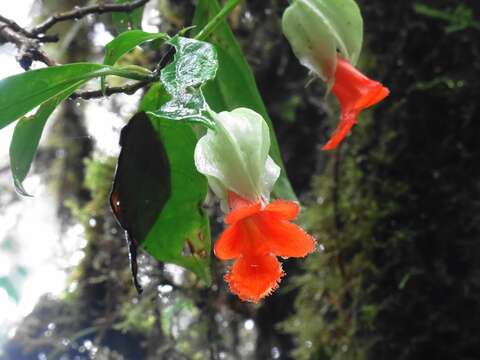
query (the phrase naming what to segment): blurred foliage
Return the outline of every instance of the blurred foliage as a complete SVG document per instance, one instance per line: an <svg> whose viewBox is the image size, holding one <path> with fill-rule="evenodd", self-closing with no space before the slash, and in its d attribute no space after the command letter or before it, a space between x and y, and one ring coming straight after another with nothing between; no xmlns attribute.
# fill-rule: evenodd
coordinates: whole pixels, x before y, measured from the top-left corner
<svg viewBox="0 0 480 360"><path fill-rule="evenodd" d="M470 27L480 31L480 22L474 19L474 13L472 9L464 4L459 4L453 9L444 10L419 3L414 3L414 10L419 14L427 16L436 19L442 20L450 24L445 29L446 33L450 33L466 29Z"/></svg>

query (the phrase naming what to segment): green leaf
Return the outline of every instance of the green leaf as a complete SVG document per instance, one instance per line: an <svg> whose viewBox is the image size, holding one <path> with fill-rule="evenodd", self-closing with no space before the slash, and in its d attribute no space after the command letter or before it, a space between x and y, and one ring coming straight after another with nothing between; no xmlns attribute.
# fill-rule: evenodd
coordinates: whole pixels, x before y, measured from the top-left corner
<svg viewBox="0 0 480 360"><path fill-rule="evenodd" d="M159 119L153 119L152 122L164 144L169 158L171 175L171 195L144 243L143 247L158 260L171 262L191 270L207 283L210 283L210 274L209 269L211 244L209 222L208 217L202 209L202 205L206 197L208 187L206 178L196 170L193 156L197 138L190 125L184 122L175 122Z"/></svg>
<svg viewBox="0 0 480 360"><path fill-rule="evenodd" d="M130 12L116 12L112 13L112 20L115 26L116 30L120 33L130 30L135 29L141 29L142 17L143 19L144 6L142 6ZM122 4L132 2L132 0L116 0L116 4Z"/></svg>
<svg viewBox="0 0 480 360"><path fill-rule="evenodd" d="M218 66L217 55L215 49L211 44L201 41L175 36L169 43L177 49L173 61L162 69L160 79L167 92L171 95L171 100L158 110L151 114L157 117L175 120L185 120L195 122L199 122L210 127L213 125L206 111L208 107L201 90L203 85L215 77Z"/></svg>
<svg viewBox="0 0 480 360"><path fill-rule="evenodd" d="M126 161L128 167L120 180L125 188L123 197L133 204L125 210L120 199L120 213L124 216L129 213L135 215L123 221L122 227L135 230L138 243L150 254L158 260L173 263L189 269L206 282L211 283L209 269L211 245L209 221L201 206L207 194L207 179L197 171L194 162L194 151L197 140L195 133L187 123L154 117L151 121L151 126L164 150L157 154L147 154L154 161L150 167L139 166L140 169L148 169L162 163L163 171L148 175L130 170L137 166L139 162L145 162L144 156L134 156L135 161ZM157 109L168 99L168 95L160 83L156 83L146 94L140 108L143 112ZM138 150L146 141L145 135L138 138L131 148ZM161 198L152 202L157 195Z"/></svg>
<svg viewBox="0 0 480 360"><path fill-rule="evenodd" d="M170 37L164 33L150 33L139 30L132 30L124 32L119 35L106 45L104 63L106 65L113 65L124 55L138 46L148 41L159 39L166 41ZM105 77L102 77L101 82L101 88L105 90Z"/></svg>
<svg viewBox="0 0 480 360"><path fill-rule="evenodd" d="M113 65L124 55L138 46L148 41L160 39L165 41L169 39L168 35L164 33L151 33L145 32L141 30L133 30L124 32L119 35L106 45L105 52L104 65Z"/></svg>
<svg viewBox="0 0 480 360"><path fill-rule="evenodd" d="M8 77L0 80L0 129L6 126L48 100L55 97L81 81L88 80L92 78L108 75L112 75L121 76L133 79L142 80L149 79L150 75L135 71L126 69L114 68L110 66L90 63L77 63L50 67L26 72Z"/></svg>
<svg viewBox="0 0 480 360"><path fill-rule="evenodd" d="M280 153L278 143L272 123L257 87L253 73L236 39L227 23L223 21L217 28L210 39L217 51L219 66L215 79L211 81L204 87L203 92L208 103L213 110L217 112L243 107L249 108L259 113L266 120L269 127L271 143L270 154L273 159L282 169L281 175L274 188L274 195L279 198L297 200L295 195L288 179ZM194 17L194 23L197 29L201 29L221 10L217 0L199 0Z"/></svg>
<svg viewBox="0 0 480 360"><path fill-rule="evenodd" d="M18 193L25 196L30 196L24 188L22 184L28 173L37 150L38 145L45 125L48 119L58 105L67 98L79 87L83 85L86 81L80 81L69 87L61 94L42 104L33 116L21 118L17 123L15 128L10 146L10 164L15 187Z"/></svg>
<svg viewBox="0 0 480 360"><path fill-rule="evenodd" d="M162 119L155 117L151 121L165 147L170 166L170 184L171 194L155 224L148 235L143 246L149 253L159 260L171 262L189 269L209 284L211 280L210 275L210 263L211 237L208 217L202 209L202 205L207 194L208 186L206 177L198 172L194 163L194 150L197 142L197 138L193 130L187 123ZM155 110L161 102L166 99L166 92L160 84L155 84L146 95L140 109L147 111ZM189 255L182 255L186 250Z"/></svg>
<svg viewBox="0 0 480 360"><path fill-rule="evenodd" d="M358 6L354 0L296 0L285 10L282 21L283 32L288 39L296 55L302 64L331 84L333 81L336 67L337 49L352 65L356 64L361 50L363 38L363 20Z"/></svg>

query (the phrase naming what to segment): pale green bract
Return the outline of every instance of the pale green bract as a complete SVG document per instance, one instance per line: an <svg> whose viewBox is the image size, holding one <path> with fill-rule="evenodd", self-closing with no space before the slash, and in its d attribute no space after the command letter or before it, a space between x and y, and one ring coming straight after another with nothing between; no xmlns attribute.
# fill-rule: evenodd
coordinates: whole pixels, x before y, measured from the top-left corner
<svg viewBox="0 0 480 360"><path fill-rule="evenodd" d="M222 201L222 210L227 211L226 204L227 191L232 191L251 201L260 201L267 202L274 185L280 174L280 167L268 156L270 145L269 129L262 116L252 110L245 108L238 108L230 112L210 113L215 123L214 130L210 129L198 142L195 151L195 164L199 172L207 176L211 188Z"/></svg>
<svg viewBox="0 0 480 360"><path fill-rule="evenodd" d="M363 20L358 6L354 0L296 0L284 12L282 23L283 32L290 43L295 54L303 65L329 83L333 85L337 58L337 51L354 66L357 61L361 50L363 38Z"/></svg>

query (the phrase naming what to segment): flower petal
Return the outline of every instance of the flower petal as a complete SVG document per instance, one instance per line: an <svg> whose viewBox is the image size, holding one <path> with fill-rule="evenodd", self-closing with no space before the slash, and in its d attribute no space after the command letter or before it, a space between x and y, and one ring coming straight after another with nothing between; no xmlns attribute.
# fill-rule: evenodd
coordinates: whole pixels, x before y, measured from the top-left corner
<svg viewBox="0 0 480 360"><path fill-rule="evenodd" d="M342 113L340 123L332 134L329 140L322 148L322 150L334 150L343 140L349 133L352 127L357 123L357 119L359 112L357 111L346 112Z"/></svg>
<svg viewBox="0 0 480 360"><path fill-rule="evenodd" d="M281 218L285 220L294 220L297 216L300 211L300 206L296 203L292 201L283 200L279 199L274 201L266 206L264 210L273 213L277 215Z"/></svg>
<svg viewBox="0 0 480 360"><path fill-rule="evenodd" d="M242 247L242 241L244 240L244 236L243 227L234 224L225 229L216 242L214 246L214 252L217 258L224 260L228 260L236 258L241 255Z"/></svg>
<svg viewBox="0 0 480 360"><path fill-rule="evenodd" d="M296 225L286 221L282 221L269 215L268 213L263 213L256 217L255 221L258 227L261 231L263 235L263 240L268 250L276 256L287 257L303 257L314 250L316 245L315 239L305 232L303 229Z"/></svg>
<svg viewBox="0 0 480 360"><path fill-rule="evenodd" d="M227 224L233 224L245 218L253 215L261 211L263 206L259 203L253 203L253 204L242 207L238 207L237 209L230 212L225 218L224 222Z"/></svg>
<svg viewBox="0 0 480 360"><path fill-rule="evenodd" d="M246 256L238 258L232 267L229 273L225 276L225 280L229 283L231 292L237 295L243 300L248 301L257 302L262 298L268 295L277 288L280 280L284 273L279 262L275 257L270 255L258 256Z"/></svg>
<svg viewBox="0 0 480 360"><path fill-rule="evenodd" d="M340 104L341 116L340 122L327 144L321 150L330 150L335 149L348 134L353 126L357 122L357 118L362 110L372 106L384 99L389 94L389 90L380 83L371 79L366 76L344 59L338 56L335 77L335 83L332 89Z"/></svg>

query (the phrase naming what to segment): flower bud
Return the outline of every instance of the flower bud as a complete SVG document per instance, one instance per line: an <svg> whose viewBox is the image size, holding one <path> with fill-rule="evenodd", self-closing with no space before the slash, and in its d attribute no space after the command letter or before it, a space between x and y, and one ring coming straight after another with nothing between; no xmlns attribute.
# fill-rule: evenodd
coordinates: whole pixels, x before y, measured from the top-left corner
<svg viewBox="0 0 480 360"><path fill-rule="evenodd" d="M238 108L230 112L210 113L214 120L215 124L214 130L208 129L207 134L198 141L195 151L195 163L198 171L207 176L211 188L222 201L222 209L227 212L227 193L232 191L253 202L268 202L273 186L280 175L280 168L269 156L270 143L269 128L261 115L247 108Z"/></svg>
<svg viewBox="0 0 480 360"><path fill-rule="evenodd" d="M282 21L283 32L290 43L295 54L301 63L331 85L334 81L337 59L337 51L354 66L361 51L363 36L363 23L359 8L354 0L294 0L293 4L288 7L284 13Z"/></svg>

